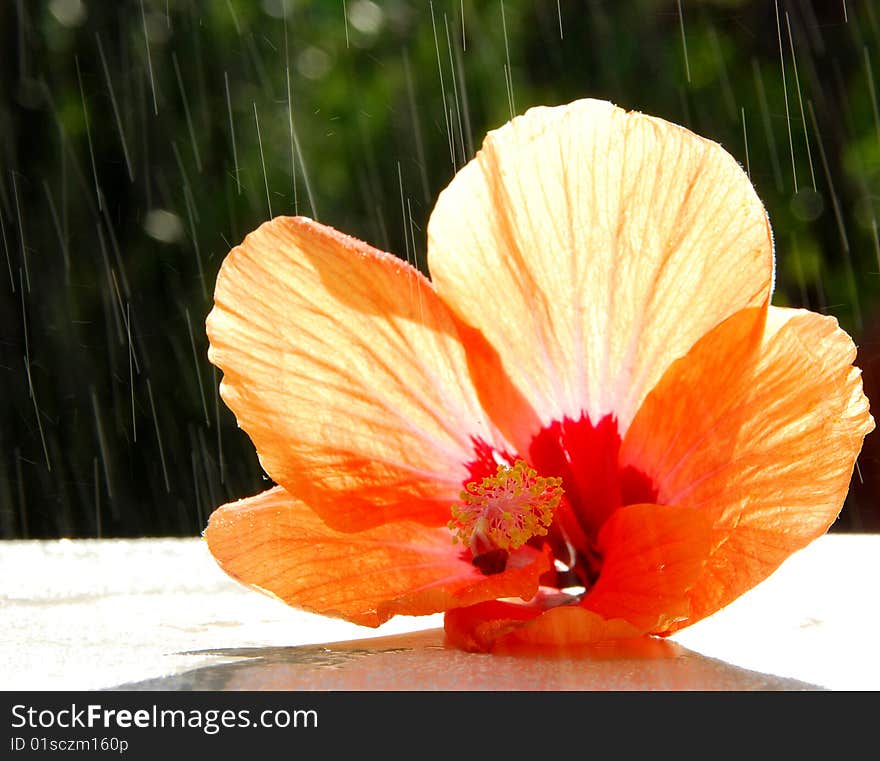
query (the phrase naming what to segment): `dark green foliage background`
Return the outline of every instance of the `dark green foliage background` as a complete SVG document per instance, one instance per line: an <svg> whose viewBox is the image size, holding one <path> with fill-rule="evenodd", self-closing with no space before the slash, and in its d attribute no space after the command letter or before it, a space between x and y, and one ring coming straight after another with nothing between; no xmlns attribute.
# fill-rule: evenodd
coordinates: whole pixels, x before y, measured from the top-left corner
<svg viewBox="0 0 880 761"><path fill-rule="evenodd" d="M531 106L597 96L680 123L723 144L749 171L775 227L778 263L776 304L802 306L835 315L858 341L869 397L880 373L880 249L876 223L880 178L880 121L873 87L880 74L880 11L869 2L779 2L785 91L774 2L681 2L652 1L363 1L127 0L123 2L1 0L0 5L0 247L0 537L186 535L200 532L212 507L266 487L253 447L217 396L218 374L207 361L204 323L217 270L228 249L271 214L303 213L424 265L424 229L435 196L476 149L485 132ZM870 436L838 529L880 530L879 458ZM509 57L512 97L505 84Z"/></svg>

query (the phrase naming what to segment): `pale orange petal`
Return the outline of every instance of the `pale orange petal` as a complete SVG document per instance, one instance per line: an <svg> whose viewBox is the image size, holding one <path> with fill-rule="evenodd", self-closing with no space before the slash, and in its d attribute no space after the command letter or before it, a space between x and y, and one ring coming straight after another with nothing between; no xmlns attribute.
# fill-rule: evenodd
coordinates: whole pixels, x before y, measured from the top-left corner
<svg viewBox="0 0 880 761"><path fill-rule="evenodd" d="M768 302L773 276L772 240L766 214L745 173L720 146L663 120L625 111L601 101L586 100L555 108L535 108L487 136L482 149L440 196L429 223L429 267L438 292L464 322L484 333L519 392L533 405L543 424L586 412L594 422L614 413L624 432L643 399L673 360L685 354L700 336L739 309ZM505 432L520 446L527 433L515 428Z"/></svg>
<svg viewBox="0 0 880 761"><path fill-rule="evenodd" d="M425 615L498 597L522 596L529 599L538 590L538 577L550 567L548 556L527 546L511 554L506 571L486 577L477 570L446 528L430 528L414 522L390 523L360 532L345 533L332 530L312 510L278 486L257 496L223 506L212 514L205 535L209 548L221 567L233 578L300 609L341 618L366 626L377 626L396 614Z"/></svg>
<svg viewBox="0 0 880 761"><path fill-rule="evenodd" d="M444 526L468 472L466 464L474 459L474 439L494 444L497 436L482 410L471 382L466 356L451 314L425 278L401 260L308 219L278 218L261 226L227 256L218 276L214 308L207 321L211 361L224 371L220 394L254 442L265 472L338 528L351 530L395 520L409 519Z"/></svg>
<svg viewBox="0 0 880 761"><path fill-rule="evenodd" d="M644 403L621 445L621 463L647 472L659 489L658 501L678 504L703 512L713 524L713 552L691 594L690 623L716 611L769 575L786 557L826 531L839 514L864 437L873 427L858 368L851 367L856 348L834 319L805 311L770 307L760 341L755 341L755 309L735 316L704 337L685 358L674 364Z"/></svg>
<svg viewBox="0 0 880 761"><path fill-rule="evenodd" d="M572 648L612 640L638 637L645 632L622 619L608 621L598 614L581 606L572 604L549 607L554 604L553 595L540 594L537 598L529 603L523 604L499 600L480 603L471 607L448 610L444 617L444 627L449 643L461 649L474 652L505 652L525 647L554 648Z"/></svg>
<svg viewBox="0 0 880 761"><path fill-rule="evenodd" d="M591 645L607 641L639 637L647 632L624 619L607 619L583 606L561 606L547 611L526 625L514 628L494 640L489 648L493 651L502 651L514 646L562 647L567 648Z"/></svg>

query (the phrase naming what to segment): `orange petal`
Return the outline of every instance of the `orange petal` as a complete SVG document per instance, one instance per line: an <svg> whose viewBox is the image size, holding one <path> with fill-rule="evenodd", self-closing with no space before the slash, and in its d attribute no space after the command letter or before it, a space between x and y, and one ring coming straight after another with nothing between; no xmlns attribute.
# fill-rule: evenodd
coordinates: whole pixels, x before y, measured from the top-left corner
<svg viewBox="0 0 880 761"><path fill-rule="evenodd" d="M430 528L414 522L390 523L360 532L345 533L332 530L312 510L278 486L256 496L223 506L212 514L205 535L210 550L223 569L236 580L276 597L297 608L369 626L378 626L394 615L425 615L498 597L522 596L527 599L537 592L539 576L551 567L548 556L527 546L511 554L506 571L486 577L464 558L460 545L453 544L451 532L444 528Z"/></svg>
<svg viewBox="0 0 880 761"><path fill-rule="evenodd" d="M685 354L701 335L738 310L768 302L773 274L772 242L766 214L745 173L720 146L663 120L621 110L606 102L586 100L555 108L535 108L488 135L478 156L459 172L439 198L428 227L430 271L438 292L464 322L481 331L497 352L514 385L533 406L544 424L586 412L593 421L613 412L624 431L641 402L673 360ZM520 433L506 430L521 449Z"/></svg>
<svg viewBox="0 0 880 761"><path fill-rule="evenodd" d="M478 604L470 607L448 610L444 617L444 627L448 641L454 646L472 652L505 652L526 647L553 648L573 648L605 641L637 637L645 633L622 619L607 621L594 612L573 604L548 607L556 602L551 595L541 595L528 605L498 600Z"/></svg>
<svg viewBox="0 0 880 761"><path fill-rule="evenodd" d="M736 315L703 338L686 357L674 364L644 403L621 446L621 466L634 465L648 474L659 488L658 501L674 503L701 511L713 525L713 552L691 593L690 623L716 611L769 575L786 557L826 531L840 512L864 436L873 428L858 369L851 366L856 351L849 336L838 328L836 320L805 311L770 307L765 329L755 334L755 310Z"/></svg>
<svg viewBox="0 0 880 761"><path fill-rule="evenodd" d="M674 621L687 618L689 611L689 592L701 574L710 552L711 524L704 514L687 507L656 504L640 504L623 507L612 514L599 533L599 550L603 557L600 576L583 600L583 606L598 613L606 620L623 618L644 632L664 631Z"/></svg>
<svg viewBox="0 0 880 761"><path fill-rule="evenodd" d="M541 594L528 604L498 601L479 604L468 609L446 611L445 628L450 641L463 649L483 651L522 645L573 647L592 644L606 640L635 637L652 632L665 632L677 621L687 619L689 612L689 591L699 577L710 552L711 525L702 512L688 508L651 504L625 506L613 513L599 534L599 547L603 560L600 578L579 604L559 605L560 595Z"/></svg>
<svg viewBox="0 0 880 761"><path fill-rule="evenodd" d="M340 529L354 530L389 521L410 519L443 526L468 474L465 464L474 459L474 438L493 444L496 434L482 410L471 382L465 353L451 315L426 279L401 260L308 219L278 218L261 226L227 256L218 276L214 308L207 320L211 361L224 371L221 394L254 442L266 473Z"/></svg>
<svg viewBox="0 0 880 761"><path fill-rule="evenodd" d="M695 461L689 469L683 469L689 458L703 456L721 460L727 453L720 451L723 441L716 436L720 428L736 431L754 411L747 406L739 405L729 391L741 385L744 378L752 379L761 354L768 308L748 308L740 311L701 338L686 356L672 365L663 378L646 399L621 442L619 454L619 468L635 467L656 481L655 485L661 489L657 499L665 503L688 485L693 472L702 468ZM738 442L732 440L727 443L731 446Z"/></svg>

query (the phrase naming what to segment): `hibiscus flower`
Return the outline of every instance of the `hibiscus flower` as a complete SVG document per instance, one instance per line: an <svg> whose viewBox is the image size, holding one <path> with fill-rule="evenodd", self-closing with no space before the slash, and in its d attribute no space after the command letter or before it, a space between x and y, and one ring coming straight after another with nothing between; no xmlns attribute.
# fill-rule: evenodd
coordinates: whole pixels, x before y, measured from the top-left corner
<svg viewBox="0 0 880 761"><path fill-rule="evenodd" d="M676 631L718 610L773 572L786 557L826 531L840 511L863 438L873 428L851 340L832 317L769 305L775 275L772 236L765 210L740 166L720 146L671 123L591 99L560 107L535 108L488 135L478 154L440 195L427 227L430 280L398 258L308 219L281 217L261 225L227 256L218 275L214 307L207 321L211 361L223 371L221 391L277 487L215 510L204 533L212 554L231 577L302 609L375 627L397 614L444 613L448 640L464 649L487 651L517 643L569 645Z"/></svg>

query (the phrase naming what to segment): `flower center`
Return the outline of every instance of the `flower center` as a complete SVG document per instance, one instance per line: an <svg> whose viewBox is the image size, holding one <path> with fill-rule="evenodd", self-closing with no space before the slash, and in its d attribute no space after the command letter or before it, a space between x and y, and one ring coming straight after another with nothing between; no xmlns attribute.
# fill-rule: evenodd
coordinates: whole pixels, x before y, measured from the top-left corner
<svg viewBox="0 0 880 761"><path fill-rule="evenodd" d="M474 563L485 573L496 573L505 568L507 551L518 549L535 536L545 535L552 521L553 513L563 494L562 479L553 477L541 477L522 460L517 460L513 466L499 464L495 475L467 482L460 495L461 503L453 506L449 528L458 534L452 539L467 544L474 556ZM483 567L489 561L489 568Z"/></svg>

